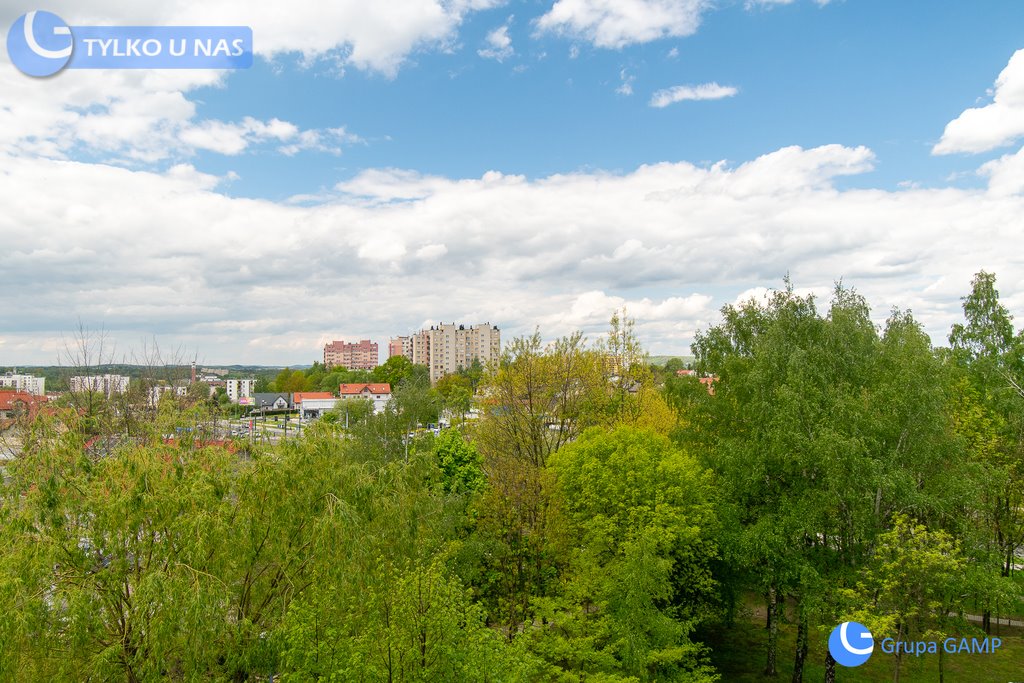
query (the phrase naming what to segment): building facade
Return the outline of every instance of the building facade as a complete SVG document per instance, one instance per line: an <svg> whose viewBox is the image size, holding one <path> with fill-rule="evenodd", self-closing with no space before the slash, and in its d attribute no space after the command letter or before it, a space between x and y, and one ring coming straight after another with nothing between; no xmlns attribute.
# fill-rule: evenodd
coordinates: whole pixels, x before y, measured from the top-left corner
<svg viewBox="0 0 1024 683"><path fill-rule="evenodd" d="M412 360L413 354L413 336L398 336L390 340L388 357L402 356Z"/></svg>
<svg viewBox="0 0 1024 683"><path fill-rule="evenodd" d="M23 392L37 396L41 396L45 395L45 378L11 372L0 376L0 387L8 388L12 388L17 392Z"/></svg>
<svg viewBox="0 0 1024 683"><path fill-rule="evenodd" d="M224 380L225 389L230 401L234 403L244 403L251 398L254 392L257 379L249 378L247 379L228 379Z"/></svg>
<svg viewBox="0 0 1024 683"><path fill-rule="evenodd" d="M357 343L347 343L343 341L333 341L324 346L323 362L326 368L340 367L348 369L358 369L371 370L379 365L378 344L369 340L362 340Z"/></svg>
<svg viewBox="0 0 1024 683"><path fill-rule="evenodd" d="M420 331L413 335L410 343L411 359L414 363L425 365L429 368L431 382L434 383L447 374L451 374L462 368L467 368L477 361L484 365L495 362L499 359L501 350L499 328L488 323L467 326L454 323L443 323Z"/></svg>
<svg viewBox="0 0 1024 683"><path fill-rule="evenodd" d="M108 397L118 394L123 394L127 392L130 380L128 376L107 374L94 376L72 376L69 381L69 388L71 392L80 393L88 392L101 393Z"/></svg>
<svg viewBox="0 0 1024 683"><path fill-rule="evenodd" d="M391 388L389 383L370 383L368 384L341 384L339 388L340 401L363 400L372 401L374 412L378 414L384 411L386 405L391 399Z"/></svg>

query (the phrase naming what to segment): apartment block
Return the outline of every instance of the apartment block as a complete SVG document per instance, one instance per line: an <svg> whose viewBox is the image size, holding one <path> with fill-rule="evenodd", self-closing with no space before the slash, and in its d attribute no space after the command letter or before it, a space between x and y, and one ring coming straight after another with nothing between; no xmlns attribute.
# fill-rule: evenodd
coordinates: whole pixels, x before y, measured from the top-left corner
<svg viewBox="0 0 1024 683"><path fill-rule="evenodd" d="M369 340L362 340L357 343L347 343L343 341L333 341L324 346L324 364L326 368L339 367L350 369L360 369L371 370L379 365L378 344Z"/></svg>
<svg viewBox="0 0 1024 683"><path fill-rule="evenodd" d="M234 403L238 403L244 399L250 399L255 391L256 379L250 378L248 379L223 379L226 392L230 401Z"/></svg>
<svg viewBox="0 0 1024 683"><path fill-rule="evenodd" d="M0 376L0 387L8 388L12 388L17 392L22 392L37 396L41 396L45 395L45 378L23 374L19 374L15 372L10 372Z"/></svg>
<svg viewBox="0 0 1024 683"><path fill-rule="evenodd" d="M500 353L500 330L489 323L467 326L454 323L443 323L420 331L412 336L411 345L411 359L414 363L427 365L430 370L430 379L433 384L445 375L470 366L476 361L485 365L498 360Z"/></svg>
<svg viewBox="0 0 1024 683"><path fill-rule="evenodd" d="M403 356L411 360L413 356L413 336L399 336L389 340L388 355L389 358L396 356Z"/></svg>
<svg viewBox="0 0 1024 683"><path fill-rule="evenodd" d="M118 394L123 394L127 392L130 380L128 376L107 374L95 376L72 376L69 381L70 392L87 392L102 393L108 397Z"/></svg>

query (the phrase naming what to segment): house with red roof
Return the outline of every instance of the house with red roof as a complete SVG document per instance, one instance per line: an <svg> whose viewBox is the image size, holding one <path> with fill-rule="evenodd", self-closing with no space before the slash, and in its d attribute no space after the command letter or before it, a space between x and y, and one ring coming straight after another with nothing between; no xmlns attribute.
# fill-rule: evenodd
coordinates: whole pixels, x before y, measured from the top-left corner
<svg viewBox="0 0 1024 683"><path fill-rule="evenodd" d="M340 401L361 400L368 400L372 402L375 414L383 412L387 404L391 399L391 388L389 383L367 383L363 384L341 384L339 389Z"/></svg>
<svg viewBox="0 0 1024 683"><path fill-rule="evenodd" d="M323 413L333 409L339 399L329 392L295 392L292 397L292 403L302 419L313 419L321 417Z"/></svg>
<svg viewBox="0 0 1024 683"><path fill-rule="evenodd" d="M0 419L13 419L24 415L33 416L38 412L39 408L47 402L47 396L38 396L27 392L15 391L0 391Z"/></svg>

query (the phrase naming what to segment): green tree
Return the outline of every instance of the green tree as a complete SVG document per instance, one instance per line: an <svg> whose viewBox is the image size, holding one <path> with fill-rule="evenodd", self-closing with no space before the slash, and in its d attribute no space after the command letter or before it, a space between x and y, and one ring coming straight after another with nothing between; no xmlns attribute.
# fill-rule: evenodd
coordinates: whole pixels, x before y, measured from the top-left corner
<svg viewBox="0 0 1024 683"><path fill-rule="evenodd" d="M715 612L716 589L710 566L717 554L713 483L709 474L665 438L624 426L610 432L593 428L551 457L553 500L564 519L563 542L572 549L570 566L564 578L565 593L558 610L545 616L556 624L566 622L576 625L571 630L551 629L533 637L563 643L558 647L540 644L542 651L576 650L568 668L633 677L637 680L711 681L717 678L706 662L706 649L689 639L694 627Z"/></svg>
<svg viewBox="0 0 1024 683"><path fill-rule="evenodd" d="M902 509L939 526L962 527L970 517L970 502L976 491L964 453L949 427L948 374L934 355L928 338L909 314L894 311L880 337L863 298L847 288L837 287L827 315L819 314L813 298L797 296L788 282L785 289L774 293L765 306L755 302L723 309L724 322L699 335L694 347L699 371L718 375L713 400L690 404L706 414L696 419L702 430L695 437L722 484L726 519L735 520L727 547L733 568L757 567L747 573L747 584L765 594L770 629L766 673L775 674L777 606L783 595L796 600L798 635L794 664L795 680L801 679L814 613L830 622L827 594L853 580L852 568L862 564L894 513Z"/></svg>
<svg viewBox="0 0 1024 683"><path fill-rule="evenodd" d="M453 428L444 430L433 442L433 450L442 478L442 487L445 493L464 494L480 490L486 482L483 470L483 460L473 445L467 441L459 431Z"/></svg>
<svg viewBox="0 0 1024 683"><path fill-rule="evenodd" d="M972 389L964 394L969 404L961 422L961 428L971 425L971 431L965 432L977 460L985 464L995 481L984 492L986 518L991 530L991 542L1001 561L1004 575L1009 576L1013 569L1015 553L1024 545L1024 390L1024 329L1015 336L1011 317L1005 306L1000 303L994 275L981 270L973 279L971 293L963 299L964 323L954 324L949 337L954 358L967 373ZM984 619L988 628L988 609Z"/></svg>
<svg viewBox="0 0 1024 683"><path fill-rule="evenodd" d="M473 389L472 382L467 376L460 374L449 374L441 378L435 385L435 389L441 398L444 408L452 414L460 416L460 421L464 420L464 416L470 410Z"/></svg>

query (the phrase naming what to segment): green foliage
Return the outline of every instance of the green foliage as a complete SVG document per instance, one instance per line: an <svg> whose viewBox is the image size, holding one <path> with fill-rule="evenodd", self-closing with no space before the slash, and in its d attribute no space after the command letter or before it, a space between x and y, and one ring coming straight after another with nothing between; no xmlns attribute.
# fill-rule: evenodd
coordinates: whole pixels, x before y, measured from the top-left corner
<svg viewBox="0 0 1024 683"><path fill-rule="evenodd" d="M565 594L561 599L542 601L545 619L556 626L531 635L541 652L575 653L555 660L552 664L639 680L715 681L702 648L688 639L694 626L714 612L715 583L709 565L716 555L713 487L709 475L663 437L622 426L612 433L593 428L554 455L551 461L553 502L565 517L562 542L570 548L571 562L563 578Z"/></svg>
<svg viewBox="0 0 1024 683"><path fill-rule="evenodd" d="M463 494L480 490L486 483L482 467L483 459L472 444L467 442L460 432L455 429L446 429L434 440L433 451L442 477L441 482L444 493Z"/></svg>
<svg viewBox="0 0 1024 683"><path fill-rule="evenodd" d="M422 384L425 380L429 385L429 370L426 366L413 364L411 360L403 356L392 356L384 363L375 368L372 372L370 381L390 384L393 389L405 382L416 384Z"/></svg>
<svg viewBox="0 0 1024 683"><path fill-rule="evenodd" d="M716 655L728 681L749 671L730 662L740 641L748 661L754 646L736 604L751 593L766 596L771 627L756 638L757 658L766 639L769 673L820 675L824 635L841 618L858 617L878 633L907 638L969 633L966 611L989 615L1020 606L1015 555L1024 541L1024 396L1020 391L1023 344L989 274L978 273L947 351L936 351L911 314L895 310L879 329L862 296L839 285L826 309L787 286L764 301L723 308L723 321L696 337L696 370L715 377L713 394L696 379L652 369L625 314L616 313L607 339L589 348L579 333L545 345L539 333L511 341L496 366L466 368L430 387L428 369L396 357L372 372L322 368L280 371L272 384L281 391L334 390L343 382L387 381L395 397L380 415L366 402L347 402L288 442L210 447L227 411L201 389L148 406L138 391L112 398L86 392L52 403L53 412L16 425L19 455L2 463L0 517L0 679L23 681L127 680L456 681L712 681L718 676L708 662ZM417 426L466 410L474 395L483 418L433 437ZM780 642L793 647L792 665L774 660ZM854 675L878 671L878 657Z"/></svg>

